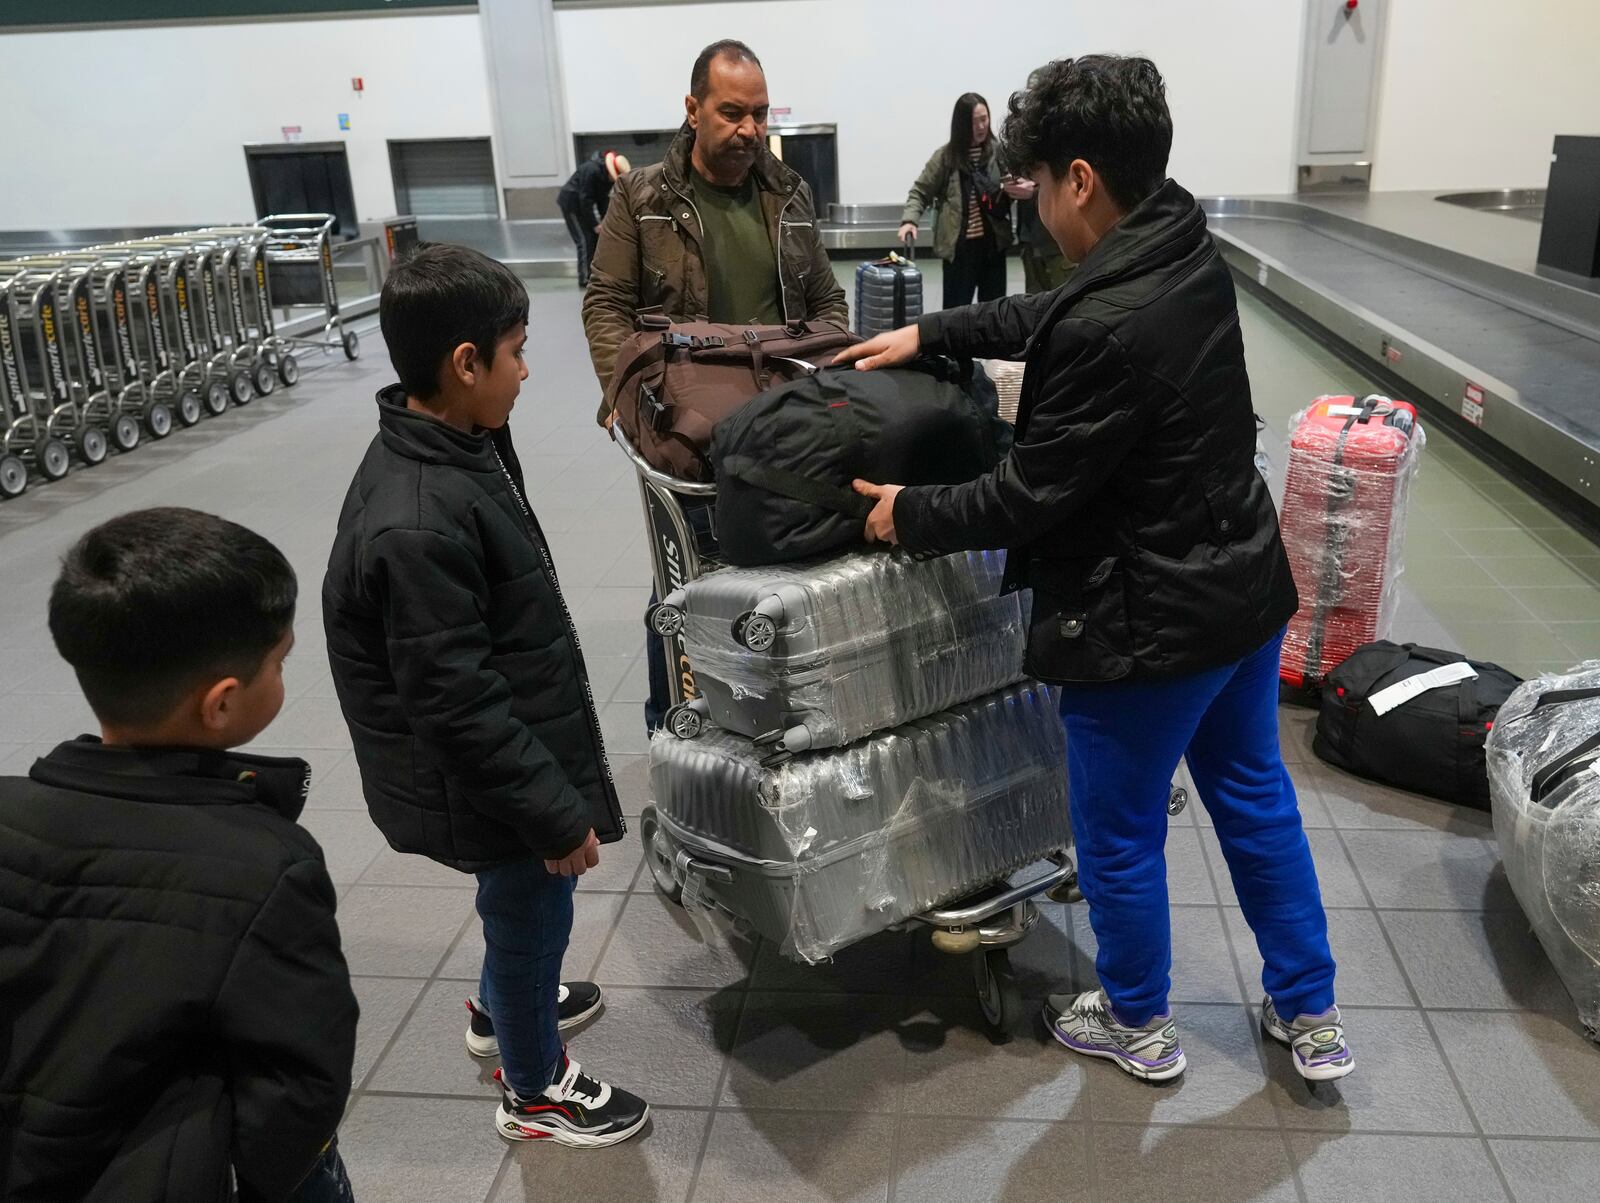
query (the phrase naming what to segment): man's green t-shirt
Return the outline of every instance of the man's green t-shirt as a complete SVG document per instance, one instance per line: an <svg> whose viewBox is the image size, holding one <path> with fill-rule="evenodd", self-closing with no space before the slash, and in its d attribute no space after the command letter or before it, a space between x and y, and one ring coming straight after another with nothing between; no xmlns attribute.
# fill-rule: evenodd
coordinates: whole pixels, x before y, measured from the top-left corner
<svg viewBox="0 0 1600 1203"><path fill-rule="evenodd" d="M781 324L783 320L775 256L754 178L749 174L741 185L731 188L716 186L693 171L692 186L695 203L704 227L705 261L708 278L710 321L727 324Z"/></svg>

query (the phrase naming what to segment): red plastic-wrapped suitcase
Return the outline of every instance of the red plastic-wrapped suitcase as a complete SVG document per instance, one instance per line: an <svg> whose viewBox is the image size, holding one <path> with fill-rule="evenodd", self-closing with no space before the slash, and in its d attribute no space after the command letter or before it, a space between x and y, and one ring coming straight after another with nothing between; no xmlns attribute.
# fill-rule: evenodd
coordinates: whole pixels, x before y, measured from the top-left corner
<svg viewBox="0 0 1600 1203"><path fill-rule="evenodd" d="M1392 624L1402 563L1407 499L1424 438L1411 404L1375 396L1322 396L1293 420L1280 525L1300 597L1300 608L1289 625L1281 657L1280 679L1296 689L1318 689L1330 671L1359 646L1388 636Z"/></svg>

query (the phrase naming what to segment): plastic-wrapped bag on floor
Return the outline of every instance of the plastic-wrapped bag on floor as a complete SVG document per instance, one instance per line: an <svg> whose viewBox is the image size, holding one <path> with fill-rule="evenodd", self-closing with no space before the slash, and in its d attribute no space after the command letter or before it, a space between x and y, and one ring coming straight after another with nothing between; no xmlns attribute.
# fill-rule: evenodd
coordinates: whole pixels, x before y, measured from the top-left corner
<svg viewBox="0 0 1600 1203"><path fill-rule="evenodd" d="M1280 527L1300 598L1300 609L1290 622L1283 645L1281 676L1292 688L1318 690L1329 672L1361 645L1385 638L1392 628L1401 571L1409 492L1425 439L1412 405L1374 395L1363 398L1322 397L1292 419Z"/></svg>
<svg viewBox="0 0 1600 1203"><path fill-rule="evenodd" d="M1593 660L1560 675L1546 675L1525 683L1505 702L1487 743L1493 820L1511 887L1578 1008L1579 1015L1591 1038L1600 1039L1600 660Z"/></svg>
<svg viewBox="0 0 1600 1203"><path fill-rule="evenodd" d="M756 739L776 755L837 746L992 692L1021 678L1030 595L1000 592L1005 561L1003 552L966 552L919 561L900 550L854 553L821 563L717 571L686 585L681 600L684 641L703 701L687 703L668 715L668 727L685 738L694 736L704 716L723 728Z"/></svg>
<svg viewBox="0 0 1600 1203"><path fill-rule="evenodd" d="M651 742L651 781L655 807L654 852L674 867L686 907L719 909L776 942L786 957L815 963L850 945L1072 845L1065 767L1065 737L1052 689L1027 682L836 750L800 755L775 768L762 767L762 750L740 736L718 731L688 742L659 733Z"/></svg>

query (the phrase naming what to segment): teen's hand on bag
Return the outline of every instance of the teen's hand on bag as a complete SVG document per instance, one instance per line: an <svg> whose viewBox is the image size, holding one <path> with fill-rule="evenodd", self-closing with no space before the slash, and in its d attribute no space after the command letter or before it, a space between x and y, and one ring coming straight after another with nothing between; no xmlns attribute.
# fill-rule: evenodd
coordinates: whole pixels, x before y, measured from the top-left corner
<svg viewBox="0 0 1600 1203"><path fill-rule="evenodd" d="M901 243L912 241L916 238L918 231L918 227L916 223L906 222L899 227L898 236Z"/></svg>
<svg viewBox="0 0 1600 1203"><path fill-rule="evenodd" d="M833 360L836 365L854 362L858 370L870 370L902 365L914 359L920 351L920 332L918 326L914 324L878 335L861 343L844 348Z"/></svg>
<svg viewBox="0 0 1600 1203"><path fill-rule="evenodd" d="M583 842L572 852L560 859L545 859L546 871L563 876L580 876L588 870L597 867L599 860L599 842L592 828Z"/></svg>
<svg viewBox="0 0 1600 1203"><path fill-rule="evenodd" d="M865 537L868 542L899 543L894 524L893 509L896 497L903 487L899 485L879 485L858 479L851 482L855 491L874 500L876 504L867 517L865 525Z"/></svg>

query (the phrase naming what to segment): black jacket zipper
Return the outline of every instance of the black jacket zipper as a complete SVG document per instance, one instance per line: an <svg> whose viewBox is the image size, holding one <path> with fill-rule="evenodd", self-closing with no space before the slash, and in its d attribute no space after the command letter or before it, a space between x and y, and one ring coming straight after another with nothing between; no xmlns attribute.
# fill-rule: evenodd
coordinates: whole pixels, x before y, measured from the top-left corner
<svg viewBox="0 0 1600 1203"><path fill-rule="evenodd" d="M557 599L574 653L576 671L583 686L587 718L595 750L605 775L605 790L608 809L621 835L626 835L628 830L605 749L591 686L582 654L580 638L567 605L547 544L519 485L510 470L491 434L490 445L498 465L522 516L540 556L546 578Z"/></svg>

